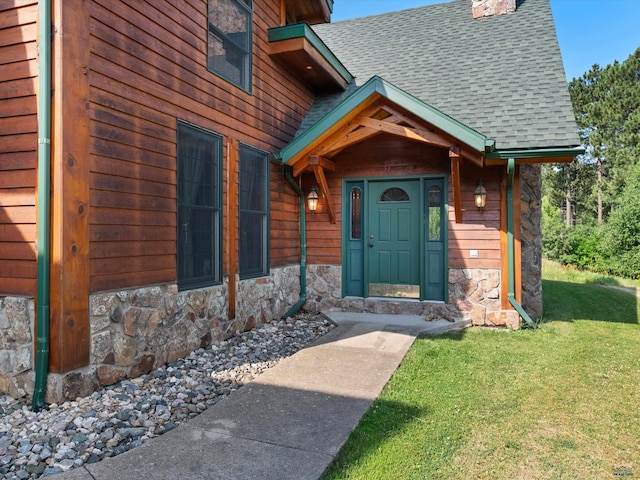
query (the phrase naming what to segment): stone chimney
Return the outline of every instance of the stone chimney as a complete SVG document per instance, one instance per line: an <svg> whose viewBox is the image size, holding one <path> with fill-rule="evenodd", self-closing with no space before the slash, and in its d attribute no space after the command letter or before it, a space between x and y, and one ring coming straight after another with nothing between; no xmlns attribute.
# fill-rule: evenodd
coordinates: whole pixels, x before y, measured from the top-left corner
<svg viewBox="0 0 640 480"><path fill-rule="evenodd" d="M477 18L500 15L510 13L516 11L516 0L472 0L472 10L473 18Z"/></svg>

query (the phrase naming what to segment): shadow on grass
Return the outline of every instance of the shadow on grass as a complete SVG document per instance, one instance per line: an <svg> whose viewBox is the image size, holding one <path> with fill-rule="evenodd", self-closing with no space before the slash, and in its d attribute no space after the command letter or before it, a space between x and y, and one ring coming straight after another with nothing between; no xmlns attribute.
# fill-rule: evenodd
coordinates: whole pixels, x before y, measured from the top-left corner
<svg viewBox="0 0 640 480"><path fill-rule="evenodd" d="M327 480L342 478L351 466L362 464L366 459L380 455L380 450L383 445L402 433L407 425L427 414L427 409L395 401L383 400L377 398L360 421L357 428L349 435L348 440L320 479Z"/></svg>
<svg viewBox="0 0 640 480"><path fill-rule="evenodd" d="M460 341L464 340L466 334L469 329L463 329L463 330L444 333L438 334L422 333L417 336L418 339L430 339L434 340L445 339L449 340Z"/></svg>
<svg viewBox="0 0 640 480"><path fill-rule="evenodd" d="M606 286L594 283L581 284L550 280L543 281L545 319L550 320L566 321L583 320L639 324L638 300L637 296Z"/></svg>

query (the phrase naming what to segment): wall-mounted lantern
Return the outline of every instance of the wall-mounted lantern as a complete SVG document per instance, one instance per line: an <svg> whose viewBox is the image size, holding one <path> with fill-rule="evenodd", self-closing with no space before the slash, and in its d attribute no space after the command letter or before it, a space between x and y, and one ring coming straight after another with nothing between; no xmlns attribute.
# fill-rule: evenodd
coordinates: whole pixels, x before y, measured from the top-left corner
<svg viewBox="0 0 640 480"><path fill-rule="evenodd" d="M307 197L307 202L308 208L312 215L315 214L316 210L317 210L319 197L318 193L318 189L315 185L311 188L310 192Z"/></svg>
<svg viewBox="0 0 640 480"><path fill-rule="evenodd" d="M483 185L482 181L479 180L476 187L474 191L474 198L475 206L481 211L483 210L486 204L486 200L487 192Z"/></svg>

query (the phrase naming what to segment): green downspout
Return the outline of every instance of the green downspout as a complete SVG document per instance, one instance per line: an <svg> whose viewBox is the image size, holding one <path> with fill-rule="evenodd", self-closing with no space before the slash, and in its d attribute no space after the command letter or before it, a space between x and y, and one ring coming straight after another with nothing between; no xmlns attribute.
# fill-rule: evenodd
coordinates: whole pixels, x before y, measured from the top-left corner
<svg viewBox="0 0 640 480"><path fill-rule="evenodd" d="M515 298L515 276L514 243L513 194L513 186L515 171L515 159L509 157L507 167L507 220L508 242L508 299L510 303L531 328L537 328L535 323Z"/></svg>
<svg viewBox="0 0 640 480"><path fill-rule="evenodd" d="M39 60L37 108L38 116L38 176L37 201L38 205L37 220L37 243L38 247L37 260L38 271L37 276L37 347L34 391L32 401L32 408L37 411L45 407L44 401L47 383L49 348L50 268L50 182L51 160L51 7L50 0L39 0L38 10L39 28L39 35L38 56Z"/></svg>
<svg viewBox="0 0 640 480"><path fill-rule="evenodd" d="M291 167L285 165L283 168L285 178L299 196L300 222L301 255L300 268L300 300L285 314L283 318L289 317L293 315L303 306L306 301L306 275L307 253L306 230L305 207L305 198L304 193L292 177L291 172Z"/></svg>

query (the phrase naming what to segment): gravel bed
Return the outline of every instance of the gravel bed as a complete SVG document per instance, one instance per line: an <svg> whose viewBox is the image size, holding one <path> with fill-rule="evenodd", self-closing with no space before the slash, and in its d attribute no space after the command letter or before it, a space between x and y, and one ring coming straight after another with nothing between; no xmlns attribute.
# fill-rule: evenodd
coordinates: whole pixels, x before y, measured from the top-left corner
<svg viewBox="0 0 640 480"><path fill-rule="evenodd" d="M52 475L123 453L142 444L147 439L159 436L205 410L310 342L333 329L335 325L324 317L310 314L300 314L295 317L277 321L197 351L184 358L138 378L124 380L90 396L59 404L53 404L46 410L34 413L27 402L0 395L0 479L30 479Z"/></svg>

